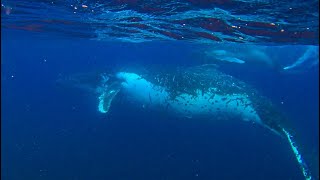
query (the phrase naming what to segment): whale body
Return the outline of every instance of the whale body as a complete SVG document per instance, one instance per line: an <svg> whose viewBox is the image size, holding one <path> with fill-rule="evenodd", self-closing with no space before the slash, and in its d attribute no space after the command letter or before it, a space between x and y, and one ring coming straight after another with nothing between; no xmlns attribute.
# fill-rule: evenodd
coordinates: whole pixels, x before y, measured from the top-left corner
<svg viewBox="0 0 320 180"><path fill-rule="evenodd" d="M178 68L173 71L166 71L150 70L145 72L134 70L124 69L110 73L101 73L90 75L94 80L88 82L89 77L83 78L83 75L76 75L65 79L71 81L75 86L83 88L85 87L92 92L92 88L97 95L98 103L98 110L102 113L108 113L112 107L115 99L121 95L126 102L139 108L147 108L181 117L194 118L203 117L212 120L222 120L239 119L248 122L253 122L267 128L288 141L292 150L295 155L305 179L311 179L310 173L295 143L291 134L292 129L288 126L287 119L283 113L267 98L263 96L256 90L248 84L218 70L216 66L208 65L183 68ZM84 84L80 82L82 78L85 80Z"/></svg>
<svg viewBox="0 0 320 180"><path fill-rule="evenodd" d="M195 67L179 68L174 70L158 72L157 70L151 70L147 72L127 69L116 71L112 73L89 73L87 77L85 74L77 74L64 79L82 89L86 89L96 94L98 103L97 108L99 112L107 114L113 106L117 108L115 99L121 98L123 102L139 108L146 108L160 112L167 113L174 116L188 118L207 118L211 120L222 120L239 119L248 122L256 123L265 127L280 135L283 134L281 128L286 122L286 118L274 105L271 101L264 97L257 91L249 85L237 79L218 70L216 66L212 65L204 65Z"/></svg>
<svg viewBox="0 0 320 180"><path fill-rule="evenodd" d="M212 88L208 89L208 92L203 92L199 89L195 89L195 94L190 94L185 92L180 94L173 98L170 97L170 92L165 88L161 86L153 84L140 76L139 74L125 72L121 72L117 74L118 79L124 80L121 85L127 96L138 104L147 104L151 108L163 109L179 116L190 117L194 117L217 116L222 115L230 117L240 117L247 122L249 120L261 123L260 117L259 116L251 105L252 103L246 94L219 94L217 88Z"/></svg>

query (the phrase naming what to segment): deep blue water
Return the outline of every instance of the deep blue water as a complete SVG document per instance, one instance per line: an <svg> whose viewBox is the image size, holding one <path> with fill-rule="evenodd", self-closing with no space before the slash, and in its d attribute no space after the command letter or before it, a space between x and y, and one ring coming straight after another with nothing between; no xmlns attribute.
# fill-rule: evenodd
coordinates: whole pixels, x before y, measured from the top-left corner
<svg viewBox="0 0 320 180"><path fill-rule="evenodd" d="M123 109L112 109L108 116L98 113L95 96L73 89L62 88L56 85L56 80L61 76L79 72L88 72L107 67L125 64L153 64L178 66L198 64L188 52L198 46L184 42L153 42L138 44L92 41L83 39L39 37L30 32L2 31L1 49L2 69L1 79L2 129L1 178L9 180L36 179L54 180L58 179L81 180L89 179L102 180L157 179L161 180L182 179L293 179L304 179L287 142L263 128L239 121L219 122L175 119L148 113L143 110L137 112L123 105ZM302 152L315 178L319 178L317 169L319 165L318 158L318 131L319 106L318 101L318 66L301 73L285 74L259 69L245 70L238 66L225 66L224 71L253 85L276 103L285 102L280 108L287 113L295 128ZM288 54L289 50L282 55Z"/></svg>

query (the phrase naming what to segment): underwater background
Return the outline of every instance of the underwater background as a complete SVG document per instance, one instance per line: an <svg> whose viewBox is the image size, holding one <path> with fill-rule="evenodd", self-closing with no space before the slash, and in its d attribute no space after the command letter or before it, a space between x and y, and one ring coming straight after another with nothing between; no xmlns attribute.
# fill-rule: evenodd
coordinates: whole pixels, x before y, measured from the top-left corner
<svg viewBox="0 0 320 180"><path fill-rule="evenodd" d="M110 1L111 5L90 1L42 1L4 1L2 3L1 42L1 178L7 180L37 179L46 180L66 179L71 180L130 180L215 179L285 179L298 180L304 178L288 143L264 128L240 121L198 121L194 119L169 118L158 114L148 113L142 108L138 111L125 106L121 109L112 109L109 115L99 113L97 109L97 97L93 94L57 85L57 79L74 73L98 71L111 67L156 65L160 68L187 66L194 66L210 62L210 58L204 58L203 51L217 47L231 46L236 49L247 45L249 50L265 46L268 54L283 66L291 64L301 57L309 46L318 47L318 9L313 1L304 1L301 5L293 4L282 6L287 1L280 1L276 9L272 9L273 1L231 1L179 1L175 4L171 4L166 1L149 1L157 4L142 8L144 1ZM319 72L318 57L310 60L309 65L299 66L297 71L285 72L259 65L245 66L233 63L223 63L219 65L222 71L250 84L274 102L289 118L296 132L295 136L299 148L311 172L314 179L319 179ZM279 20L281 28L274 30L262 23L242 31L236 32L223 26L212 19L203 19L213 15L210 9L221 9L216 18L240 27L247 23L260 18L261 22ZM187 18L175 20L174 23L189 24L192 28L187 30L165 26L158 34L148 29L159 22L168 25L164 16L185 16L195 14L194 10L203 16L198 19ZM129 25L115 25L116 21L122 21L117 15L122 11L129 22L141 22L133 26L141 30L134 33ZM203 32L196 34L197 27L222 34L211 37ZM95 16L82 11L95 5ZM255 17L257 13L248 13L260 7L260 16ZM282 36L274 33L286 29L287 34ZM283 10L296 7L296 11L291 13ZM215 27L204 23L209 21L216 22ZM237 17L245 19L244 13L248 20L236 21ZM306 27L310 27L309 31L298 31ZM272 10L276 12L274 16L267 14ZM294 36L295 32L301 33L298 37ZM310 7L307 12L301 10ZM49 4L56 4L53 9ZM239 41L239 34L244 36ZM185 2L192 5L184 6Z"/></svg>

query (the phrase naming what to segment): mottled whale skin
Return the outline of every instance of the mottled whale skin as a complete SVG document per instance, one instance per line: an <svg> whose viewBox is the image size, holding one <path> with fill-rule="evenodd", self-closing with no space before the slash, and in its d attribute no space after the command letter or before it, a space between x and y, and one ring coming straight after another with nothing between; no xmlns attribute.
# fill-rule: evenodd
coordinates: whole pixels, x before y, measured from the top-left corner
<svg viewBox="0 0 320 180"><path fill-rule="evenodd" d="M123 81L121 84L122 89L128 97L136 103L142 105L148 105L149 108L154 108L166 110L178 115L178 116L191 117L221 116L226 117L239 117L243 120L248 121L253 121L261 124L261 120L259 116L251 105L251 101L246 94L229 94L221 95L214 92L216 88L211 88L212 92L202 93L201 90L196 90L195 95L184 93L177 95L174 99L170 98L169 92L163 87L153 84L135 73L127 72L117 72L117 77Z"/></svg>

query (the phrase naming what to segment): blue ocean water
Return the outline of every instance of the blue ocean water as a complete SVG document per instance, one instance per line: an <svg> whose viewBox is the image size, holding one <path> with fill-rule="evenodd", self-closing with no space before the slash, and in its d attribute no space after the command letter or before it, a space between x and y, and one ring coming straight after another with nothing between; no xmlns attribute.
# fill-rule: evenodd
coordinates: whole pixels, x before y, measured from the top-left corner
<svg viewBox="0 0 320 180"><path fill-rule="evenodd" d="M168 40L156 33L151 35L141 30L135 37L127 36L130 30L111 28L113 32L109 32L102 24L109 26L111 21L120 20L109 14L100 13L97 19L104 20L86 29L86 25L78 22L67 29L63 26L74 17L67 16L63 2L55 2L60 9L34 13L36 8L47 10L47 2L35 1L31 3L16 1L11 6L12 12L4 2L2 7L1 64L1 178L9 180L36 179L54 180L58 179L77 180L107 180L134 180L153 179L157 180L196 179L206 180L213 179L288 179L295 180L304 179L299 166L286 140L273 134L267 129L241 121L218 121L172 118L162 114L149 113L144 109L134 109L124 103L122 108L112 108L108 115L99 113L97 109L97 97L93 94L57 85L57 79L74 73L100 71L107 67L136 66L156 65L163 68L185 66L194 66L209 62L201 53L206 49L224 47L228 38L217 44L197 41L187 30L170 27L164 28L189 39L185 41ZM300 150L314 179L319 179L319 75L318 64L308 67L302 65L295 71L285 73L259 65L246 66L223 63L219 65L222 71L249 83L279 106L279 109L287 114L295 130L295 137ZM275 35L262 37L251 31L257 28L253 26L251 30L240 32L258 38L245 41L232 44L237 49L246 44L263 45L267 47L267 54L271 54L282 65L292 64L307 50L306 45L318 45L317 35L307 35L293 38L291 33L282 39ZM174 16L174 13L210 9L212 1L200 1L189 6L184 6L184 0L170 6L177 11L137 6L126 1L127 6L110 4L104 8L117 7L109 12L123 12L132 9L140 14L135 14L130 18L142 18L153 10L155 18L162 11L168 12L167 16ZM236 6L247 1L227 1L232 4L223 4L224 1L214 1L220 9L231 12L229 22L234 22L236 14L244 18L244 11L253 5L242 4L243 11L235 11ZM48 25L42 23L51 18L39 18L47 12L49 17L59 14L58 19L64 19L65 23ZM304 18L318 21L317 10L310 9ZM297 29L291 29L296 22L294 18L288 18L288 23L283 23L283 27L287 28L294 33ZM183 23L189 23L196 27L195 19L174 19ZM162 13L156 21L145 23L150 26L154 23L165 22ZM233 31L229 34L230 42L240 34ZM127 42L129 38L149 41L139 43ZM317 34L319 29L317 24L309 28ZM83 3L90 7L90 2L77 2L79 6ZM274 19L285 17L280 12ZM149 31L147 27L139 25L142 30ZM178 37L172 34L162 33L170 37ZM208 29L214 31L211 26L202 25ZM166 1L158 6L167 7ZM30 21L19 21L19 18L25 18ZM86 13L82 14L83 19L88 18ZM15 17L15 6L19 11ZM117 4L123 1L109 1ZM259 28L269 28L260 24ZM211 20L201 19L204 23ZM266 0L260 6L268 4ZM265 17L264 22L272 17ZM240 27L242 21L235 25ZM302 26L310 25L308 21ZM95 10L101 6L96 5ZM81 28L77 31L79 23Z"/></svg>

